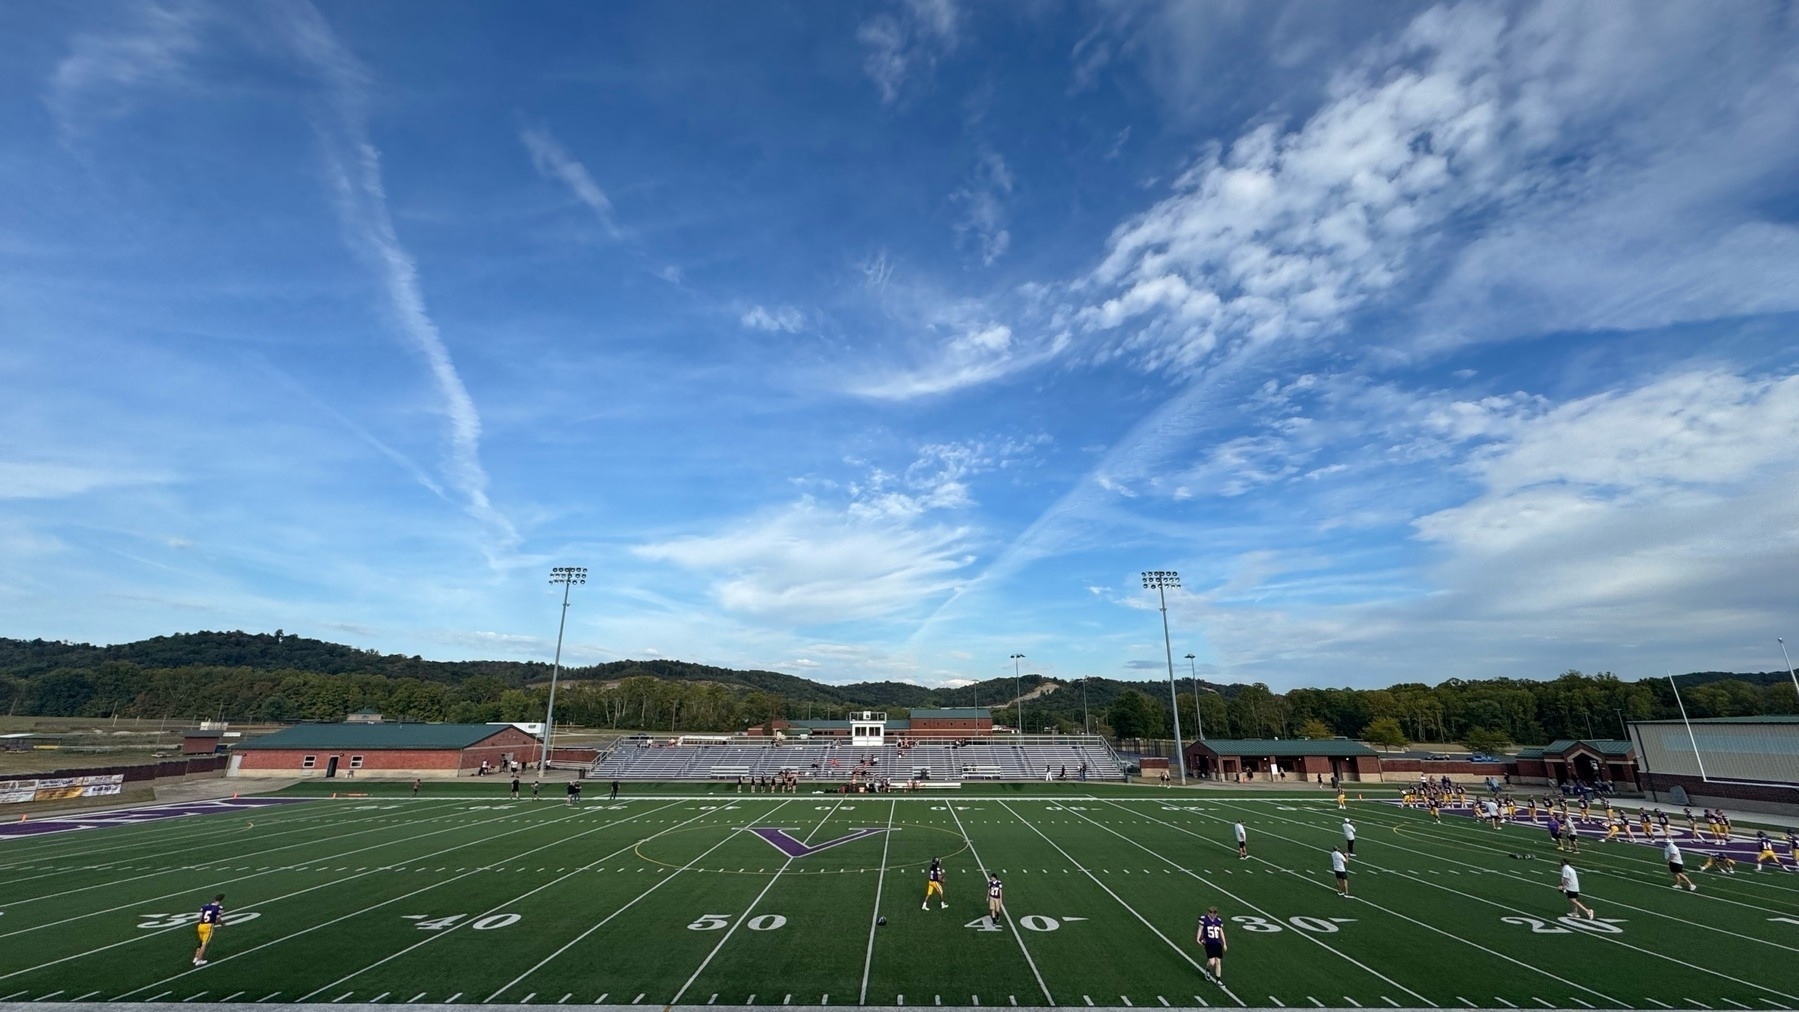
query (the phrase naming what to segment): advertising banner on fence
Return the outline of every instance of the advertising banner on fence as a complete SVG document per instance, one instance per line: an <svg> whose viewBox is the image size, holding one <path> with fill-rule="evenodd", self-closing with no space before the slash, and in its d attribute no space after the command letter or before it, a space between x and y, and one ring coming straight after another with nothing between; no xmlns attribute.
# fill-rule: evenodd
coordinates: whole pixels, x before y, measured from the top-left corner
<svg viewBox="0 0 1799 1012"><path fill-rule="evenodd" d="M121 794L123 774L71 777L0 781L0 804L105 796Z"/></svg>

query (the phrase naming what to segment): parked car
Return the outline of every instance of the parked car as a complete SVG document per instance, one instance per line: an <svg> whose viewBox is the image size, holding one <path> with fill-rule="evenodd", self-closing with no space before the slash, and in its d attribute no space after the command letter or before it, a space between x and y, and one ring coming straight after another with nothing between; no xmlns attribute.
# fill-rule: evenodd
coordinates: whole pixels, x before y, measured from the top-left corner
<svg viewBox="0 0 1799 1012"><path fill-rule="evenodd" d="M1451 759L1452 757L1443 753L1430 753L1426 758L1433 761L1446 761Z"/></svg>
<svg viewBox="0 0 1799 1012"><path fill-rule="evenodd" d="M1470 757L1470 761L1481 763L1504 762L1505 758L1483 753L1475 753Z"/></svg>

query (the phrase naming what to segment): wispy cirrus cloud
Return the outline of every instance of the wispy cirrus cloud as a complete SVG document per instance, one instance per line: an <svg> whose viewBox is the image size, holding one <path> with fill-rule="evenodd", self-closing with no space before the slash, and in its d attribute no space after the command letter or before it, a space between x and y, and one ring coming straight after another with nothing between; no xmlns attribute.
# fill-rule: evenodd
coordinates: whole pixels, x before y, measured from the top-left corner
<svg viewBox="0 0 1799 1012"><path fill-rule="evenodd" d="M520 138L530 155L534 168L543 177L562 183L583 204L591 210L611 237L618 240L623 235L616 222L611 201L583 164L568 153L564 147L546 128L528 127L521 131Z"/></svg>
<svg viewBox="0 0 1799 1012"><path fill-rule="evenodd" d="M740 325L750 329L771 332L798 333L805 325L807 316L800 309L790 306L778 306L769 308L758 304L752 306L740 315Z"/></svg>
<svg viewBox="0 0 1799 1012"><path fill-rule="evenodd" d="M1002 156L997 151L983 150L967 183L952 196L952 200L964 209L964 217L955 228L963 241L972 243L983 265L990 266L1009 250L1012 237L1007 226L1006 202L1014 187L1014 177Z"/></svg>
<svg viewBox="0 0 1799 1012"><path fill-rule="evenodd" d="M46 100L65 142L96 122L128 113L146 90L179 85L190 60L200 51L205 8L182 2L155 2L130 7L130 23L115 31L78 34L51 76Z"/></svg>
<svg viewBox="0 0 1799 1012"><path fill-rule="evenodd" d="M521 540L510 521L490 500L488 477L480 455L481 417L425 301L417 264L395 230L382 177L381 155L369 137L367 103L372 84L366 69L340 41L322 15L308 3L281 8L284 35L302 61L319 78L325 101L313 121L346 238L355 252L377 272L392 322L422 359L437 390L448 426L447 484L456 490L467 512L485 528L490 538L483 548L495 564L511 554Z"/></svg>
<svg viewBox="0 0 1799 1012"><path fill-rule="evenodd" d="M863 68L880 92L883 102L891 105L900 100L909 82L931 74L942 54L954 50L960 42L961 13L953 0L905 0L892 9L872 16L861 24L856 34L865 51Z"/></svg>

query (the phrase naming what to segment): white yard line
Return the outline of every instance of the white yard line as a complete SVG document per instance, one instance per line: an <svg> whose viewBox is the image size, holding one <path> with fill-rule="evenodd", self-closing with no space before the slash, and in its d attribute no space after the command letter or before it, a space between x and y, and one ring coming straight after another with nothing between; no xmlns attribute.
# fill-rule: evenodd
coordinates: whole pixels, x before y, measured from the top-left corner
<svg viewBox="0 0 1799 1012"><path fill-rule="evenodd" d="M1620 1003L1595 989L1552 973L1529 963L1475 942L1362 897L1357 897L1357 902L1423 928L1431 932L1473 947L1513 964L1543 975L1569 986L1602 998L1609 1007L1618 1007ZM1148 820L1174 829L1187 835L1223 846L1222 841L1215 841L1169 822L1138 813L1132 813ZM1297 880L1321 888L1334 890L1333 886L1302 876L1295 876ZM1252 856L1252 861L1265 864L1276 870L1280 867L1262 858ZM1201 817L1223 824L1229 824L1233 821L1205 815L1201 812ZM1289 842L1297 842L1288 837L1270 833L1264 830L1264 834ZM1417 880L1427 882L1427 878Z"/></svg>
<svg viewBox="0 0 1799 1012"><path fill-rule="evenodd" d="M274 868L267 872L254 873L226 879L219 881L214 885L224 885L254 879L270 874L293 870L300 867L314 865L324 861L330 861L339 860L350 855L410 842L432 836L474 828L496 822L506 816L501 816L459 825L399 839L390 840L323 858L297 862L290 865ZM39 931L91 917L135 908L141 910L146 906L163 900L180 897L184 898L191 897L193 891L190 887L179 891L167 893L126 904L73 916L56 921L35 925L10 932L0 933L0 939L32 931ZM328 842L332 840L361 835L379 830L364 830L355 833L334 837L329 837L316 843ZM476 841L469 844L463 844L425 856L429 857L475 845L483 841ZM102 888L115 886L135 879L126 879L119 882L107 883L85 888ZM166 874L173 871L191 871L191 868L180 868L154 873L152 875ZM153 937L162 931L153 931L137 937ZM67 895L67 892L50 896L36 897L35 899L53 898L53 896ZM79 889L67 891L72 892L84 891ZM515 832L525 831L522 829L510 831ZM0 975L0 979L5 979L6 975ZM179 930L171 928L161 930ZM138 876L140 878L153 876ZM182 928L188 927L183 924ZM541 823L547 825L552 823ZM288 895L299 895L296 893Z"/></svg>
<svg viewBox="0 0 1799 1012"><path fill-rule="evenodd" d="M1799 953L1799 947L1784 945L1769 939L1745 934L1649 908L1640 907L1620 900L1603 900L1607 905L1675 921L1685 926L1696 927L1728 935L1735 938ZM1718 895L1712 889L1698 895L1702 898L1768 913L1783 913L1783 910L1745 902ZM1470 868L1481 868L1471 863L1394 844L1387 844L1392 849ZM1536 886L1541 883L1518 874L1496 869L1480 869L1486 872ZM1611 868L1595 868L1596 863L1590 859L1582 861L1583 870L1592 869L1607 877L1625 877ZM1398 828L1415 829L1410 824L1377 816L1372 820ZM1431 838L1442 841L1446 845L1463 845L1464 841L1431 832ZM1281 820L1309 827L1311 824L1285 817ZM1503 851L1477 844L1480 849L1498 853ZM1596 850L1592 856L1610 856ZM1634 877L1631 883L1641 885Z"/></svg>
<svg viewBox="0 0 1799 1012"><path fill-rule="evenodd" d="M1635 945L1611 935L1586 932L1587 936L1603 942L1616 945L1657 958L1793 1001L1799 1001L1799 996L1788 994L1771 987L1735 977L1714 969L1679 959L1665 952L1658 952ZM1413 873L1400 871L1390 868L1382 868L1386 873L1399 875L1413 881L1518 915L1530 916L1533 912L1448 886ZM1544 970L1532 967L1538 971L1605 999L1609 1003L1615 1003L1615 1000L1593 989L1551 974ZM1311 828L1310 824L1279 816L1273 818ZM1297 844L1301 842L1290 837L1269 833L1277 838ZM1460 937L1432 928L1451 937ZM1369 864L1372 869L1381 866ZM1370 903L1378 909L1386 909ZM1396 916L1405 916L1394 912Z"/></svg>
<svg viewBox="0 0 1799 1012"><path fill-rule="evenodd" d="M880 873L877 879L877 888L871 920L860 990L860 1004L866 1004L869 978L871 973L873 952L877 928L880 917L881 901L884 888L884 879L892 836L892 827L897 808L897 802L890 802L890 812L883 844Z"/></svg>
<svg viewBox="0 0 1799 1012"><path fill-rule="evenodd" d="M1018 814L1007 801L1001 800L1001 806L1023 825L1030 829L1059 853L1073 866L1097 885L1209 981L1219 986L1223 991L1240 1005L1246 1007L1247 1003L1209 973L1201 963L1196 960L1179 945L1169 938L1152 923L1089 870L1086 866L1076 859L1035 825Z"/></svg>
<svg viewBox="0 0 1799 1012"><path fill-rule="evenodd" d="M726 933L707 955L700 965L669 1001L668 1005L677 1005L680 999L705 970L739 928L750 916L762 900L796 858L788 857L786 861L780 866L764 887L732 924ZM802 843L809 845L810 839L826 824L843 804L839 799Z"/></svg>
<svg viewBox="0 0 1799 1012"><path fill-rule="evenodd" d="M1077 813L1085 820L1101 829L1134 845L1181 872L1216 889L1242 906L1255 912L1268 920L1278 922L1278 918L1267 910L1254 904L1202 875L1195 872L1082 813ZM1430 1007L1437 1007L1430 999L1307 932L1300 936L1321 947L1384 982L1411 995ZM1181 828L1171 823L1161 822L1160 824L1177 829ZM1219 842L1219 846L1231 846Z"/></svg>
<svg viewBox="0 0 1799 1012"><path fill-rule="evenodd" d="M468 877L480 874L493 865L487 865L472 869L468 872L450 877L393 898L375 903L356 911L281 936L248 949L210 962L214 965L245 956L257 951L274 946L368 912L432 890ZM563 844L590 834L614 827L633 820L641 816L629 816L629 817L597 826L592 829L530 849L519 854L508 855L503 861L515 860L526 855ZM566 820L575 816L567 816L562 819L553 820L549 823L539 823L506 832L486 839L465 844L451 850L469 846L488 846L496 839L519 832L524 832ZM115 997L115 1000L179 978L200 968L191 968L187 970L158 982L133 989ZM300 891L305 892L338 884L346 880L339 880ZM674 806L672 804L658 809L651 809L641 814L646 815ZM288 897L276 897L277 901ZM424 855L428 857L435 855Z"/></svg>
<svg viewBox="0 0 1799 1012"><path fill-rule="evenodd" d="M663 878L631 900L554 951L534 965L495 991L488 997L487 1002L494 1002L500 994L516 985L551 962L645 898L681 873L686 871L719 848L737 837L735 832L726 835L718 842L677 870L675 874ZM771 816L794 799L790 799L749 821L752 825L766 817ZM712 815L717 813L709 812L705 815Z"/></svg>
<svg viewBox="0 0 1799 1012"><path fill-rule="evenodd" d="M1054 999L1022 937L1013 918L1008 915L1005 920L1044 995L1046 1002L1051 1006L1055 1005ZM978 866L984 870L987 869L960 819L953 802L946 802L945 807L950 813L956 824ZM1016 997L1011 1000L1016 1005Z"/></svg>

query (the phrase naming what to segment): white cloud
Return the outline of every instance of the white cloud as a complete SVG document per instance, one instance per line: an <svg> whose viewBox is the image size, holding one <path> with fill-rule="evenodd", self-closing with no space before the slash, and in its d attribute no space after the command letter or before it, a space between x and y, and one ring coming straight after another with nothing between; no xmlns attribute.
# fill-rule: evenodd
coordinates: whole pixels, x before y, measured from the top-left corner
<svg viewBox="0 0 1799 1012"><path fill-rule="evenodd" d="M951 197L964 208L964 218L956 224L957 235L965 241L972 241L983 265L991 265L1010 248L1011 236L1007 228L1006 201L1014 187L1014 178L1004 160L996 151L984 150L967 183Z"/></svg>
<svg viewBox="0 0 1799 1012"><path fill-rule="evenodd" d="M905 0L891 11L877 14L861 24L856 37L865 49L863 68L879 91L885 104L898 102L909 81L930 75L942 54L953 51L960 42L960 13L953 0Z"/></svg>
<svg viewBox="0 0 1799 1012"><path fill-rule="evenodd" d="M47 462L0 461L0 499L30 499L63 498L80 495L99 488L160 482L164 479L142 474L102 468Z"/></svg>
<svg viewBox="0 0 1799 1012"><path fill-rule="evenodd" d="M570 190L577 199L591 210L612 238L619 238L622 234L615 221L612 203L582 163L572 157L546 128L524 128L520 136L531 157L534 168L544 177L560 182Z"/></svg>
<svg viewBox="0 0 1799 1012"><path fill-rule="evenodd" d="M805 325L805 314L800 310L791 306L780 306L770 309L760 305L754 305L740 316L740 324L746 328L771 332L798 333Z"/></svg>
<svg viewBox="0 0 1799 1012"><path fill-rule="evenodd" d="M808 498L774 514L746 522L718 535L680 538L636 548L637 555L711 575L711 592L721 607L748 615L806 624L820 624L888 616L914 610L933 597L953 589L971 558L967 547L968 531L960 527L911 525L827 510Z"/></svg>
<svg viewBox="0 0 1799 1012"><path fill-rule="evenodd" d="M125 115L151 86L165 87L177 83L200 48L199 31L205 18L203 10L187 3L145 3L128 9L132 23L123 31L112 34L80 34L73 40L70 53L59 62L51 78L47 102L65 139L78 134L87 121Z"/></svg>
<svg viewBox="0 0 1799 1012"><path fill-rule="evenodd" d="M511 552L520 540L509 520L492 504L488 492L489 479L480 458L481 418L425 301L415 260L399 239L390 214L381 171L381 155L369 138L366 105L370 84L365 69L340 42L324 19L309 3L282 8L286 38L325 87L329 115L313 118L344 230L353 248L375 269L384 290L392 320L424 361L441 399L448 424L448 484L461 495L466 510L485 527L493 542L485 546L491 562Z"/></svg>

